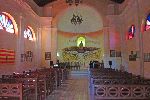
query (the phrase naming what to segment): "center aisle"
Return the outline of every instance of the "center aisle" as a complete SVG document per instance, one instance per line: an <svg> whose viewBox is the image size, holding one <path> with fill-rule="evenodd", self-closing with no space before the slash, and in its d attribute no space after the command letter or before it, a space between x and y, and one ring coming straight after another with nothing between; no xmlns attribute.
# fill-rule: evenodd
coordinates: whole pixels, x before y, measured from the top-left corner
<svg viewBox="0 0 150 100"><path fill-rule="evenodd" d="M89 92L88 87L89 87L88 84L88 76L87 74L85 75L79 73L77 74L72 74L68 80L60 87L51 94L47 99L48 100L89 100L89 94L88 90Z"/></svg>

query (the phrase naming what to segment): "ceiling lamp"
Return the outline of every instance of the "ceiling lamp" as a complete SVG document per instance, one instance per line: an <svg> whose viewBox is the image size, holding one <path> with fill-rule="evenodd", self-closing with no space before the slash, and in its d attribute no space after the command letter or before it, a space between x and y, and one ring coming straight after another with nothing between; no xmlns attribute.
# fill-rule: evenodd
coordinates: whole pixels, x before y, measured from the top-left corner
<svg viewBox="0 0 150 100"><path fill-rule="evenodd" d="M66 0L66 4L67 2L70 6L74 4L77 6L81 3L82 3L82 0Z"/></svg>
<svg viewBox="0 0 150 100"><path fill-rule="evenodd" d="M83 21L81 14L80 16L75 14L74 13L71 19L71 23L75 25L78 25L76 24L80 25Z"/></svg>

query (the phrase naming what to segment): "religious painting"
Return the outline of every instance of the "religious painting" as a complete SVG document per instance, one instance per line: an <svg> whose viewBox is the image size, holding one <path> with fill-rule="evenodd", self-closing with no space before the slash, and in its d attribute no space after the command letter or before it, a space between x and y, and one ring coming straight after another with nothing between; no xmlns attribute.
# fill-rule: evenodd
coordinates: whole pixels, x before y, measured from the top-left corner
<svg viewBox="0 0 150 100"><path fill-rule="evenodd" d="M51 60L51 52L45 52L45 60Z"/></svg>
<svg viewBox="0 0 150 100"><path fill-rule="evenodd" d="M26 52L27 56L28 57L32 57L33 56L33 52L32 51L28 51Z"/></svg>
<svg viewBox="0 0 150 100"><path fill-rule="evenodd" d="M144 62L150 62L150 53L144 53Z"/></svg>
<svg viewBox="0 0 150 100"><path fill-rule="evenodd" d="M26 51L25 53L21 54L21 62L25 62L26 60L28 62L32 62L33 56L33 52L31 51Z"/></svg>
<svg viewBox="0 0 150 100"><path fill-rule="evenodd" d="M116 57L121 57L121 51L116 51Z"/></svg>
<svg viewBox="0 0 150 100"><path fill-rule="evenodd" d="M131 54L129 56L129 61L136 61L137 55L137 54L132 51L131 50Z"/></svg>
<svg viewBox="0 0 150 100"><path fill-rule="evenodd" d="M110 57L115 57L116 55L116 54L115 50L110 50Z"/></svg>

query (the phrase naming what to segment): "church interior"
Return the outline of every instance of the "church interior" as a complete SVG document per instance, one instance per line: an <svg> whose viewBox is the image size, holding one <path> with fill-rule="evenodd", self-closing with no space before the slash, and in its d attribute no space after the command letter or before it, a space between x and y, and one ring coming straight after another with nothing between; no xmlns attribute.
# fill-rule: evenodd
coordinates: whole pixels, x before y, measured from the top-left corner
<svg viewBox="0 0 150 100"><path fill-rule="evenodd" d="M150 100L150 68L148 67L150 63L150 46L148 42L150 38L150 0L0 0L0 100Z"/></svg>

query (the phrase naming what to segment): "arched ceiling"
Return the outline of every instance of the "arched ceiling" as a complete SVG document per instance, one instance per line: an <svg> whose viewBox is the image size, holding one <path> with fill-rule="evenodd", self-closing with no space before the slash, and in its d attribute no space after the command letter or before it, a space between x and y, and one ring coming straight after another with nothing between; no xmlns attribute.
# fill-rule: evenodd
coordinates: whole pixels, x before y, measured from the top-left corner
<svg viewBox="0 0 150 100"><path fill-rule="evenodd" d="M58 1L56 0L34 0L34 1L37 5L41 7L47 5L45 4L51 3L55 1ZM109 0L119 4L123 3L125 0Z"/></svg>
<svg viewBox="0 0 150 100"><path fill-rule="evenodd" d="M67 9L66 10L60 17L58 21L58 30L65 32L78 33L84 33L95 32L101 30L102 30L103 26L103 22L101 17L98 12L94 9L88 6L82 5L83 6L71 7L70 7ZM73 14L77 15L81 17L81 15L83 20L81 24L77 24L77 25L71 23L71 20L73 16Z"/></svg>

